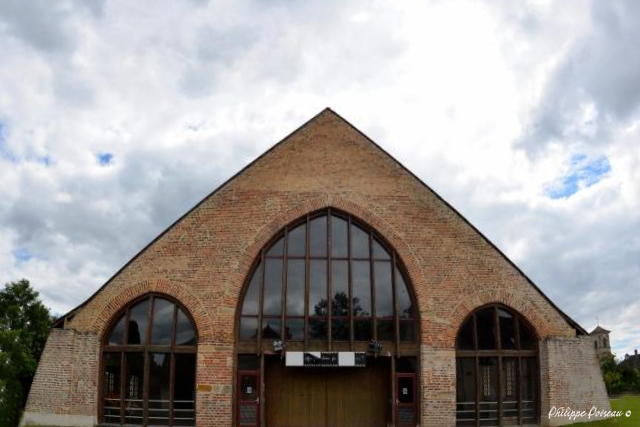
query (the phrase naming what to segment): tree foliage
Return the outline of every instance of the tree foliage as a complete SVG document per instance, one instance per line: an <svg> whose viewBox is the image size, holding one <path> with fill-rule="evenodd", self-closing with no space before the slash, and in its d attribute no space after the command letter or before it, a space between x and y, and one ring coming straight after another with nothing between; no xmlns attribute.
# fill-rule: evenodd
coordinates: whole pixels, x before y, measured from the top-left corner
<svg viewBox="0 0 640 427"><path fill-rule="evenodd" d="M32 289L28 280L24 279L17 282L8 283L0 293L0 426L16 426L36 369L37 363L44 348L51 323L50 313L40 300L38 292Z"/></svg>
<svg viewBox="0 0 640 427"><path fill-rule="evenodd" d="M600 360L600 364L606 388L609 395L613 395L627 392L640 393L640 371L623 362L617 363L613 354L604 354Z"/></svg>

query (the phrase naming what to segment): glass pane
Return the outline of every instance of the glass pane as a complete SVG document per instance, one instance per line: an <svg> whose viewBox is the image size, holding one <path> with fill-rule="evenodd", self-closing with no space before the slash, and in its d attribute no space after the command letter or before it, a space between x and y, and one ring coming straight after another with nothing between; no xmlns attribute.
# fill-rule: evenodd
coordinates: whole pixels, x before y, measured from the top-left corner
<svg viewBox="0 0 640 427"><path fill-rule="evenodd" d="M176 341L176 345L183 346L192 346L196 345L196 334L192 322L182 310L183 309L178 309L177 320Z"/></svg>
<svg viewBox="0 0 640 427"><path fill-rule="evenodd" d="M152 338L151 343L158 345L171 345L172 340L174 317L174 304L167 300L160 298L154 298L154 307L152 331Z"/></svg>
<svg viewBox="0 0 640 427"><path fill-rule="evenodd" d="M352 265L353 271L353 316L371 316L371 299L370 276L370 261L353 261Z"/></svg>
<svg viewBox="0 0 640 427"><path fill-rule="evenodd" d="M296 316L304 316L305 301L304 299L305 291L305 261L301 259L289 259L287 265L287 292L286 311L287 315Z"/></svg>
<svg viewBox="0 0 640 427"><path fill-rule="evenodd" d="M262 339L277 340L281 339L281 326L282 322L280 318L263 318Z"/></svg>
<svg viewBox="0 0 640 427"><path fill-rule="evenodd" d="M370 318L358 318L354 320L354 339L357 341L370 341L372 338L372 333L371 329L372 323Z"/></svg>
<svg viewBox="0 0 640 427"><path fill-rule="evenodd" d="M147 328L149 320L149 314L150 300L147 299L132 308L130 314L128 337L128 344L146 344L147 340Z"/></svg>
<svg viewBox="0 0 640 427"><path fill-rule="evenodd" d="M258 321L258 317L242 317L240 327L240 340L255 340L257 337Z"/></svg>
<svg viewBox="0 0 640 427"><path fill-rule="evenodd" d="M456 348L459 350L473 350L473 316L471 316L464 324L461 328L458 334L456 342Z"/></svg>
<svg viewBox="0 0 640 427"><path fill-rule="evenodd" d="M480 425L485 426L498 426L498 407L497 384L497 358L493 357L480 357L479 362L480 390Z"/></svg>
<svg viewBox="0 0 640 427"><path fill-rule="evenodd" d="M333 260L331 264L332 276L331 278L332 282L333 295L332 306L332 316L349 316L349 301L348 278L348 261L343 261Z"/></svg>
<svg viewBox="0 0 640 427"><path fill-rule="evenodd" d="M287 318L286 321L287 322L285 339L289 341L304 341L304 318Z"/></svg>
<svg viewBox="0 0 640 427"><path fill-rule="evenodd" d="M327 340L327 330L328 326L326 318L319 318L309 317L309 340Z"/></svg>
<svg viewBox="0 0 640 427"><path fill-rule="evenodd" d="M376 304L376 315L378 318L383 317L390 317L394 316L394 312L392 278L392 270L390 262L380 261L375 261L374 266L375 300Z"/></svg>
<svg viewBox="0 0 640 427"><path fill-rule="evenodd" d="M352 246L351 249L351 256L354 258L369 258L369 233L364 230L356 225L352 224L351 231Z"/></svg>
<svg viewBox="0 0 640 427"><path fill-rule="evenodd" d="M456 358L456 376L457 392L456 415L456 426L475 426L476 414L476 388L475 365L475 358Z"/></svg>
<svg viewBox="0 0 640 427"><path fill-rule="evenodd" d="M104 383L103 387L104 393L104 420L108 423L116 423L120 424L120 392L121 370L121 353L105 353L103 358L104 368Z"/></svg>
<svg viewBox="0 0 640 427"><path fill-rule="evenodd" d="M495 312L493 306L479 311L476 314L476 324L478 339L478 347L480 350L489 349L496 349L495 338L495 327L494 316Z"/></svg>
<svg viewBox="0 0 640 427"><path fill-rule="evenodd" d="M332 341L349 341L350 337L349 330L349 320L346 318L332 318Z"/></svg>
<svg viewBox="0 0 640 427"><path fill-rule="evenodd" d="M251 279L246 293L244 299L242 311L242 315L258 315L259 307L259 288L260 282L262 278L262 263L259 263L255 270Z"/></svg>
<svg viewBox="0 0 640 427"><path fill-rule="evenodd" d="M291 230L288 234L288 256L305 256L306 252L306 223L304 223Z"/></svg>
<svg viewBox="0 0 640 427"><path fill-rule="evenodd" d="M391 259L391 255L390 254L382 245L378 240L374 238L373 241L373 257L376 259L390 260Z"/></svg>
<svg viewBox="0 0 640 427"><path fill-rule="evenodd" d="M240 380L241 384L240 397L241 401L256 401L258 397L258 385L257 376L253 375L242 375Z"/></svg>
<svg viewBox="0 0 640 427"><path fill-rule="evenodd" d="M260 357L255 355L238 355L238 370L254 370L256 371L260 369Z"/></svg>
<svg viewBox="0 0 640 427"><path fill-rule="evenodd" d="M163 426L169 425L170 398L170 355L159 353L149 353L149 424Z"/></svg>
<svg viewBox="0 0 640 427"><path fill-rule="evenodd" d="M504 357L502 361L501 388L502 410L502 425L518 425L518 358Z"/></svg>
<svg viewBox="0 0 640 427"><path fill-rule="evenodd" d="M266 253L265 255L269 257L272 256L282 256L283 254L284 241L284 237L282 237L272 245Z"/></svg>
<svg viewBox="0 0 640 427"><path fill-rule="evenodd" d="M339 217L333 216L331 218L331 229L332 249L331 253L332 257L342 258L346 258L348 255L348 230L348 223L343 219Z"/></svg>
<svg viewBox="0 0 640 427"><path fill-rule="evenodd" d="M174 381L174 425L179 426L195 426L195 391L196 369L196 354L175 354L175 369L177 381Z"/></svg>
<svg viewBox="0 0 640 427"><path fill-rule="evenodd" d="M141 425L143 422L143 397L144 375L144 355L141 353L126 353L126 368L127 374L125 378L125 416L127 424L134 424Z"/></svg>
<svg viewBox="0 0 640 427"><path fill-rule="evenodd" d="M310 255L315 256L326 257L327 255L327 216L321 216L310 221Z"/></svg>
<svg viewBox="0 0 640 427"><path fill-rule="evenodd" d="M264 301L263 312L264 315L277 315L281 314L282 292L282 269L283 261L280 259L266 259L266 263L265 280L263 296Z"/></svg>
<svg viewBox="0 0 640 427"><path fill-rule="evenodd" d="M322 316L326 315L328 306L327 301L327 261L323 260L310 260L310 278L309 301L309 316Z"/></svg>
<svg viewBox="0 0 640 427"><path fill-rule="evenodd" d="M395 320L382 320L378 319L377 322L377 339L380 341L390 341L394 340L395 334Z"/></svg>
<svg viewBox="0 0 640 427"><path fill-rule="evenodd" d="M416 328L414 320L400 320L399 329L400 327L400 341L415 341L416 337Z"/></svg>
<svg viewBox="0 0 640 427"><path fill-rule="evenodd" d="M524 423L534 423L537 419L537 402L536 360L533 358L522 358L521 361L523 387L522 388L522 415Z"/></svg>
<svg viewBox="0 0 640 427"><path fill-rule="evenodd" d="M520 349L534 349L536 340L534 336L529 329L522 320L517 321L519 325L519 329Z"/></svg>
<svg viewBox="0 0 640 427"><path fill-rule="evenodd" d="M398 301L398 305L399 315L400 318L414 318L414 309L410 295L406 284L403 275L400 273L399 268L396 267L396 289Z"/></svg>
<svg viewBox="0 0 640 427"><path fill-rule="evenodd" d="M417 361L415 357L399 357L396 361L396 373L417 373Z"/></svg>
<svg viewBox="0 0 640 427"><path fill-rule="evenodd" d="M414 377L398 377L398 399L399 403L413 403L415 398L414 393Z"/></svg>
<svg viewBox="0 0 640 427"><path fill-rule="evenodd" d="M505 310L498 307L498 316L500 325L500 337L502 349L516 349L515 334L515 321L513 315Z"/></svg>
<svg viewBox="0 0 640 427"><path fill-rule="evenodd" d="M119 320L116 325L112 331L108 341L108 345L119 345L123 344L125 320L124 314Z"/></svg>

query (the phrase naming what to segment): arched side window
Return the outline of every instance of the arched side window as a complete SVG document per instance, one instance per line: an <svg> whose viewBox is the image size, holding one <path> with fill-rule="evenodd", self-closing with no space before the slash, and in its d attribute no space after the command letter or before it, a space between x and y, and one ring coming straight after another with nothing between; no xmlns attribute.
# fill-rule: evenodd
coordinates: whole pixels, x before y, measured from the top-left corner
<svg viewBox="0 0 640 427"><path fill-rule="evenodd" d="M537 338L524 318L509 308L497 304L483 307L475 312L464 322L457 335L456 346L457 403L456 414L457 426L497 426L538 424L538 383Z"/></svg>
<svg viewBox="0 0 640 427"><path fill-rule="evenodd" d="M279 340L295 342L367 342L371 340L385 341L412 342L416 340L416 306L396 254L375 231L348 214L328 209L307 216L285 228L263 251L250 277L241 307L239 334L239 341L255 342Z"/></svg>
<svg viewBox="0 0 640 427"><path fill-rule="evenodd" d="M102 349L101 425L195 426L195 386L197 333L192 320L185 309L177 301L162 295L150 294L130 305L116 320L107 335Z"/></svg>

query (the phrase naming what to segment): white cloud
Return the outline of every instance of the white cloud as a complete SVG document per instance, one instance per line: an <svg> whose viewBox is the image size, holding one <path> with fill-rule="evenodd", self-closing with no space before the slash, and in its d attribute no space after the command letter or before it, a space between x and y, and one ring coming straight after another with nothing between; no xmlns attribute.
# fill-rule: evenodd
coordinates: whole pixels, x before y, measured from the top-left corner
<svg viewBox="0 0 640 427"><path fill-rule="evenodd" d="M333 107L378 142L446 198L526 271L558 305L586 327L593 327L597 315L604 327L613 330L612 341L621 355L640 345L640 330L635 318L640 307L639 296L640 159L637 75L640 56L633 44L640 33L640 22L634 1L588 2L541 1L517 2L442 1L394 3L377 1L271 2L258 1L130 2L119 0L87 3L73 0L58 2L10 0L0 5L0 283L28 277L55 311L61 314L84 300L150 240L225 179L325 106ZM571 197L549 198L549 185L566 180L576 155L608 159L611 170L589 185L580 185ZM112 154L111 161L101 165L99 155Z"/></svg>

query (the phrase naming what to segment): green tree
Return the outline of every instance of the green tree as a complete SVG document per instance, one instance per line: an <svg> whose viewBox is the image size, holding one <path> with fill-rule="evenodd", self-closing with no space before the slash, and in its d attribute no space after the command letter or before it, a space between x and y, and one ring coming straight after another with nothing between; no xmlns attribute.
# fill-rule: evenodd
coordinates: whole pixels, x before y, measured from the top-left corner
<svg viewBox="0 0 640 427"><path fill-rule="evenodd" d="M32 289L28 280L24 279L17 282L7 283L0 293L0 425L9 427L18 425L20 415L33 378L38 361L45 345L51 323L50 313L40 300L38 292Z"/></svg>

